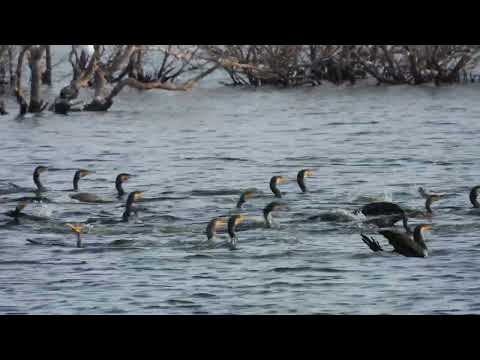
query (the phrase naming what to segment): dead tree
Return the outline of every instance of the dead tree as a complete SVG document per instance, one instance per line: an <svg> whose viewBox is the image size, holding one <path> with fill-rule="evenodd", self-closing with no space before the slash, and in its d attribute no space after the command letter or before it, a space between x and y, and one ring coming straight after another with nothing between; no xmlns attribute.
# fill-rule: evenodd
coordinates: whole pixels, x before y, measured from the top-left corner
<svg viewBox="0 0 480 360"><path fill-rule="evenodd" d="M32 45L27 45L22 47L18 59L16 74L16 83L15 94L20 107L20 114L24 114L28 112L33 113L40 113L47 107L48 103L45 103L42 99L41 93L42 77L42 59L43 55L46 50L47 45L40 45L36 46ZM22 78L22 70L25 56L28 56L28 65L31 73L30 86L30 100L28 103L23 93L21 82Z"/></svg>
<svg viewBox="0 0 480 360"><path fill-rule="evenodd" d="M42 74L42 84L44 84L50 86L52 85L52 62L51 49L51 45L46 45L45 54L46 57L45 62L45 66L46 64L45 70Z"/></svg>

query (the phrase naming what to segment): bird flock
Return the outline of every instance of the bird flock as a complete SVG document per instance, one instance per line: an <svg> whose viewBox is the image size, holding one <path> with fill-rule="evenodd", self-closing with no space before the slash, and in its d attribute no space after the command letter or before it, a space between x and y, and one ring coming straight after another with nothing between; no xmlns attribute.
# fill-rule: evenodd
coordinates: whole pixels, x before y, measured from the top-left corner
<svg viewBox="0 0 480 360"><path fill-rule="evenodd" d="M428 251L423 234L432 228L430 224L419 224L412 230L408 224L408 218L431 218L433 214L431 205L446 196L446 194L429 194L422 188L418 188L419 193L425 200L425 212L412 211L408 212L397 204L390 202L375 202L369 203L354 211L354 214L364 214L366 224L373 224L379 228L378 234L384 236L393 248L393 252L408 257L428 257ZM214 243L217 237L217 233L226 229L229 239L225 244L229 249L234 250L238 249L238 237L236 231L238 225L242 223L247 217L241 213L243 205L255 196L255 191L249 190L241 193L235 208L240 212L227 216L216 216L206 226L205 234L209 243ZM101 198L95 194L79 192L79 180L93 173L88 170L80 169L75 172L70 198L81 202L92 203L105 203L119 201L126 195L122 185L130 179L131 175L126 173L119 174L115 180L115 186L117 193L117 198L109 201ZM38 166L33 173L33 181L37 189L33 189L35 197L25 197L18 199L18 204L15 209L4 214L13 219L15 224L19 224L22 217L35 218L22 212L30 201L49 201L41 195L48 190L41 182L40 175L49 169L44 166ZM125 204L125 209L122 215L121 222L128 222L133 215L138 216L138 209L135 204L143 198L143 191L133 191L128 194ZM263 210L264 227L272 227L272 213L277 210L288 207L284 202L272 201ZM281 176L273 176L270 180L269 185L271 191L277 199L283 198L278 186L285 183L285 178ZM297 182L300 189L303 193L309 192L305 183L305 177L313 176L313 172L308 169L302 169L297 174ZM84 230L84 224L69 224L65 224L76 236L76 247L83 247L81 236ZM374 252L384 251L379 242L372 237L361 233L361 237L364 243ZM469 198L474 208L480 208L480 204L477 198L480 186L475 186L470 191ZM405 232L391 229L396 223L402 221ZM19 186L11 184L19 190Z"/></svg>

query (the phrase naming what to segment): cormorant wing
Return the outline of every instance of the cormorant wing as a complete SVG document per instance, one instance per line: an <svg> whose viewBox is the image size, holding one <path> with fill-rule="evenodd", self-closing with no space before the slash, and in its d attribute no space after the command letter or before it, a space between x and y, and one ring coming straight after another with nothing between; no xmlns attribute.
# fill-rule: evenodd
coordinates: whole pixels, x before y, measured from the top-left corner
<svg viewBox="0 0 480 360"><path fill-rule="evenodd" d="M388 239L389 243L394 247L394 251L399 253L405 256L423 256L424 252L420 245L415 242L411 237L406 234L388 230L383 230L378 232Z"/></svg>
<svg viewBox="0 0 480 360"><path fill-rule="evenodd" d="M368 245L371 250L375 252L382 251L384 251L383 250L379 243L372 237L370 237L370 238L363 234L361 234L363 242Z"/></svg>
<svg viewBox="0 0 480 360"><path fill-rule="evenodd" d="M387 202L377 202L375 203L371 203L366 205L362 207L361 212L366 216L375 216L388 215L403 214L404 210L398 205L393 203Z"/></svg>

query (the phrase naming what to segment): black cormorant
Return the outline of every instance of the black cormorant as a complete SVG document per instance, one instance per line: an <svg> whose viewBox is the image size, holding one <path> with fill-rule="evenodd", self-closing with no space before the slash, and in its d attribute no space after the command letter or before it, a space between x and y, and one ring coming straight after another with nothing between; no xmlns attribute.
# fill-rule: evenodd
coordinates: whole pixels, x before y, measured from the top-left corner
<svg viewBox="0 0 480 360"><path fill-rule="evenodd" d="M207 226L206 231L207 238L209 241L214 239L215 238L217 234L217 230L219 226L225 225L225 220L224 220L220 218L214 218L209 222Z"/></svg>
<svg viewBox="0 0 480 360"><path fill-rule="evenodd" d="M281 192L280 191L277 186L285 182L283 176L275 176L271 178L270 183L270 188L277 198L281 198L282 196Z"/></svg>
<svg viewBox="0 0 480 360"><path fill-rule="evenodd" d="M43 185L40 180L40 175L48 170L48 168L44 166L37 166L39 167L35 168L33 175L33 180L37 188L37 192L44 192L48 190L43 186Z"/></svg>
<svg viewBox="0 0 480 360"><path fill-rule="evenodd" d="M413 239L408 233L400 233L395 231L383 230L378 232L386 238L387 238L390 244L394 247L393 251L408 257L428 257L428 250L423 237L423 231L430 230L431 226L427 224L421 224L416 226L413 235ZM373 252L384 251L380 245L374 238L361 234L363 240Z"/></svg>
<svg viewBox="0 0 480 360"><path fill-rule="evenodd" d="M127 199L125 207L126 208L122 216L123 222L128 222L132 211L136 214L138 212L134 209L132 209L132 205L143 197L143 192L137 191L135 191L130 193Z"/></svg>
<svg viewBox="0 0 480 360"><path fill-rule="evenodd" d="M358 209L356 213L360 212L367 217L375 217L372 219L367 219L366 223L372 223L380 227L388 227L392 226L396 223L401 220L403 221L403 225L407 232L411 232L411 231L408 225L408 219L406 214L404 210L397 204L389 202L374 202L376 203L371 203L364 206L359 210Z"/></svg>
<svg viewBox="0 0 480 360"><path fill-rule="evenodd" d="M480 208L480 203L479 203L477 198L478 196L478 191L480 188L480 186L476 186L471 189L469 197L472 204L474 208Z"/></svg>
<svg viewBox="0 0 480 360"><path fill-rule="evenodd" d="M239 209L241 209L243 205L244 204L245 204L247 200L253 197L254 193L253 191L246 191L242 193L237 203L236 207Z"/></svg>
<svg viewBox="0 0 480 360"><path fill-rule="evenodd" d="M302 192L304 192L304 193L308 191L306 186L305 183L305 177L312 176L313 176L313 172L311 170L307 169L302 169L304 170L299 171L297 175L297 182Z"/></svg>
<svg viewBox="0 0 480 360"><path fill-rule="evenodd" d="M229 244L230 249L233 250L237 248L236 246L238 241L237 234L236 236L235 230L236 226L241 223L242 219L243 221L243 216L238 214L234 215L229 218L227 227L229 236L230 236L230 240L231 240Z"/></svg>
<svg viewBox="0 0 480 360"><path fill-rule="evenodd" d="M285 208L287 205L283 203L277 202L273 202L269 203L263 210L263 216L265 220L266 227L270 228L272 225L272 212L281 208Z"/></svg>
<svg viewBox="0 0 480 360"><path fill-rule="evenodd" d="M77 235L77 239L76 246L77 248L81 248L82 247L81 238L81 234L83 230L83 229L82 225L76 224L75 225L71 224L66 224L66 226L70 228L71 231Z"/></svg>
<svg viewBox="0 0 480 360"><path fill-rule="evenodd" d="M103 200L95 194L89 193L77 193L72 195L71 193L70 198L77 200L81 202L94 203L103 203L108 201ZM124 195L125 195L125 191L123 190L122 183L127 181L131 175L123 173L117 176L115 181L115 185L119 199ZM80 170L75 174L74 181L74 191L78 191L78 182L80 178L85 176L91 173L86 170ZM81 176L79 171L87 171L88 173ZM78 173L78 179L76 182L77 175ZM77 186L75 189L75 182Z"/></svg>

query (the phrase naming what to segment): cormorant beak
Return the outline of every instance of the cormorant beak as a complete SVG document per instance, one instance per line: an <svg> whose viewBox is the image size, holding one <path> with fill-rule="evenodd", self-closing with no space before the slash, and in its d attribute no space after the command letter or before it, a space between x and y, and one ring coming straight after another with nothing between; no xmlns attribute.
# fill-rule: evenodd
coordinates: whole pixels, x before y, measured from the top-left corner
<svg viewBox="0 0 480 360"><path fill-rule="evenodd" d="M135 195L135 200L138 200L143 198L144 192L137 192Z"/></svg>
<svg viewBox="0 0 480 360"><path fill-rule="evenodd" d="M66 226L70 228L73 233L78 233L78 234L82 233L82 229L83 229L81 225L66 224Z"/></svg>
<svg viewBox="0 0 480 360"><path fill-rule="evenodd" d="M307 170L304 175L305 176L313 176L314 174L312 171L308 170Z"/></svg>
<svg viewBox="0 0 480 360"><path fill-rule="evenodd" d="M424 231L428 231L432 229L433 228L429 225L425 225L427 226L423 226L422 229Z"/></svg>
<svg viewBox="0 0 480 360"><path fill-rule="evenodd" d="M285 178L281 176L277 178L277 184L281 184L285 183Z"/></svg>
<svg viewBox="0 0 480 360"><path fill-rule="evenodd" d="M82 178L89 175L93 173L92 171L86 170L81 170L80 173L80 177L82 177Z"/></svg>

